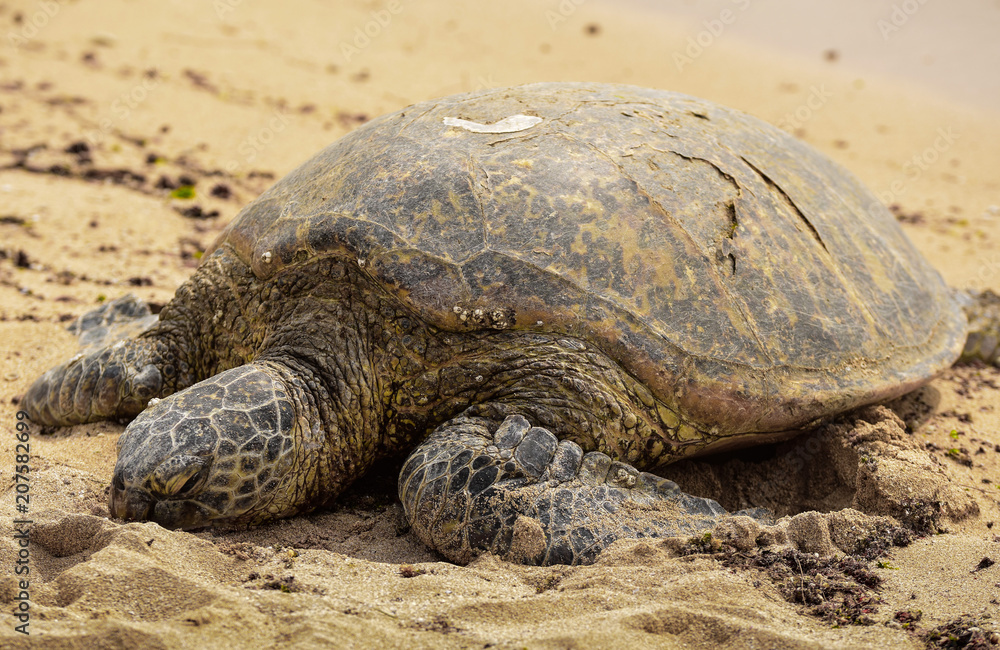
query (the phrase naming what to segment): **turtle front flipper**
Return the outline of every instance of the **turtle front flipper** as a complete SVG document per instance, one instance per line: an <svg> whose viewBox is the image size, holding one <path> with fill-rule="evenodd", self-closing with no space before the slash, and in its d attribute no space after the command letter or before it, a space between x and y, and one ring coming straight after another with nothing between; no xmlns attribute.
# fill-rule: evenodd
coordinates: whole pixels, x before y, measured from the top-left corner
<svg viewBox="0 0 1000 650"><path fill-rule="evenodd" d="M64 426L107 419L128 421L143 410L150 399L168 394L177 388L178 378L187 372L186 364L178 363L175 347L169 337L156 334L157 320L146 304L134 296L128 295L112 301L80 317L68 328L80 338L82 351L68 361L47 371L33 383L23 398L22 405L32 421L44 425Z"/></svg>
<svg viewBox="0 0 1000 650"><path fill-rule="evenodd" d="M961 361L979 360L993 365L1000 366L1000 295L990 290L986 290L982 292L968 292L964 307L969 323L969 329L965 347L961 357Z"/></svg>
<svg viewBox="0 0 1000 650"><path fill-rule="evenodd" d="M508 560L529 564L587 564L616 539L684 535L713 526L727 512L715 501L683 494L675 483L636 469L598 452L584 453L580 446L569 440L560 441L546 429L531 426L523 416L515 415L507 417L499 426L485 418L460 416L439 427L414 451L405 464L399 477L399 494L413 531L426 543L454 562L465 563L487 550Z"/></svg>

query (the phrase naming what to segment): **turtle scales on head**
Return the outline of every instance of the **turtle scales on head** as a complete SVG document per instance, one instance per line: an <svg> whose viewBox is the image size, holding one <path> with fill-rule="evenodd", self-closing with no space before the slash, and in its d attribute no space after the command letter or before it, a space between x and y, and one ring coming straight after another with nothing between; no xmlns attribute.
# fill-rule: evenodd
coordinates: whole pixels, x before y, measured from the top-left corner
<svg viewBox="0 0 1000 650"><path fill-rule="evenodd" d="M716 502L685 495L671 482L646 472L688 456L790 437L802 428L851 408L903 394L930 380L963 352L996 364L1000 309L992 293L970 298L951 291L908 240L889 212L853 176L793 137L745 114L685 95L620 85L552 83L485 91L421 103L373 121L326 148L243 209L156 319L129 298L115 301L82 319L85 352L37 379L22 402L34 421L48 426L134 417L122 436L109 499L113 516L179 528L257 524L327 505L381 457L412 451L399 476L399 495L415 533L449 559L462 563L485 550L510 558L515 527L536 537L516 558L535 563L586 563L619 537L676 534L709 524L725 512Z"/></svg>

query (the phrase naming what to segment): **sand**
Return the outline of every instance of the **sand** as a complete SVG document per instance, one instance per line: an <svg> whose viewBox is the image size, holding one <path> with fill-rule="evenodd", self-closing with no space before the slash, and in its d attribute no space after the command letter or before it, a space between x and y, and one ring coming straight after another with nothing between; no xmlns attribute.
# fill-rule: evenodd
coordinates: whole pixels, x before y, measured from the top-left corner
<svg viewBox="0 0 1000 650"><path fill-rule="evenodd" d="M38 374L76 352L66 324L103 301L129 292L162 305L196 265L200 253L248 200L321 147L374 116L433 96L531 81L580 79L630 83L691 93L745 110L792 132L849 168L895 208L909 235L954 287L1000 288L1000 106L995 105L995 47L964 61L988 88L983 92L953 92L926 75L893 75L891 67L866 67L851 45L863 33L871 56L877 25L839 22L806 47L770 47L767 34L797 28L778 6L714 3L672 15L641 3L614 5L591 1L475 3L399 0L337 3L217 1L153 3L41 0L0 4L0 332L0 465L4 489L0 519L0 647L91 648L101 647L668 648L924 647L924 633L963 616L981 640L1000 632L1000 567L983 559L1000 560L1000 370L973 366L954 367L913 396L852 416L795 441L740 457L686 464L671 474L688 489L737 507L764 504L781 516L807 512L765 531L733 523L700 547L683 540L619 542L593 566L532 568L484 557L463 568L440 561L405 530L389 476L368 478L333 510L234 534L187 533L109 520L105 497L121 426L101 422L46 433L30 428L30 509L25 516L15 511L16 400ZM884 44L887 54L933 29L944 3L911 3L918 8ZM874 556L901 521L925 533L852 569L844 553ZM17 575L19 515L31 518L29 575ZM29 579L30 637L18 633L14 616L24 578ZM178 198L174 188L194 182L194 198ZM995 6L976 2L985 20L995 20ZM939 24L976 20L960 12ZM810 562L831 561L810 578Z"/></svg>

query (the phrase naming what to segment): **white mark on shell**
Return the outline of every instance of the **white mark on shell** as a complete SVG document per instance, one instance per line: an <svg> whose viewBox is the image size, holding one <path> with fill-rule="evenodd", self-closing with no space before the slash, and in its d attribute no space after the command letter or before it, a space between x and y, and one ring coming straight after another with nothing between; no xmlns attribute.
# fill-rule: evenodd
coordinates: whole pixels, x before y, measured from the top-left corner
<svg viewBox="0 0 1000 650"><path fill-rule="evenodd" d="M445 125L462 128L474 133L489 133L493 134L518 132L528 129L542 121L541 117L517 114L490 124L484 124L453 117L444 117L443 121Z"/></svg>
<svg viewBox="0 0 1000 650"><path fill-rule="evenodd" d="M160 398L154 398L151 398L147 404L147 409L148 407L152 407L154 406L162 401Z"/></svg>
<svg viewBox="0 0 1000 650"><path fill-rule="evenodd" d="M261 259L263 263L267 264L271 263L272 255L271 251L266 251L261 255Z"/></svg>
<svg viewBox="0 0 1000 650"><path fill-rule="evenodd" d="M364 268L366 264L366 260L363 258L358 258L357 262L359 266L359 267Z"/></svg>

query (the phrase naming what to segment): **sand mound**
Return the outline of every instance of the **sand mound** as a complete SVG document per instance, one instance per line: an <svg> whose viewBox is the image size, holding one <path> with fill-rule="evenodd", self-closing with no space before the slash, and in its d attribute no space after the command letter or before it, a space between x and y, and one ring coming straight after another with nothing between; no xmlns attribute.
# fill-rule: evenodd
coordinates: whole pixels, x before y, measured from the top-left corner
<svg viewBox="0 0 1000 650"><path fill-rule="evenodd" d="M812 510L828 511L851 508L863 514L892 516L919 533L937 533L941 518L954 523L980 515L978 502L964 486L955 484L943 465L927 452L925 443L905 430L907 426L894 412L884 406L873 406L851 413L837 421L788 442L717 459L679 463L664 469L663 473L679 483L686 491L716 499L731 511L752 507L765 507L780 515Z"/></svg>

